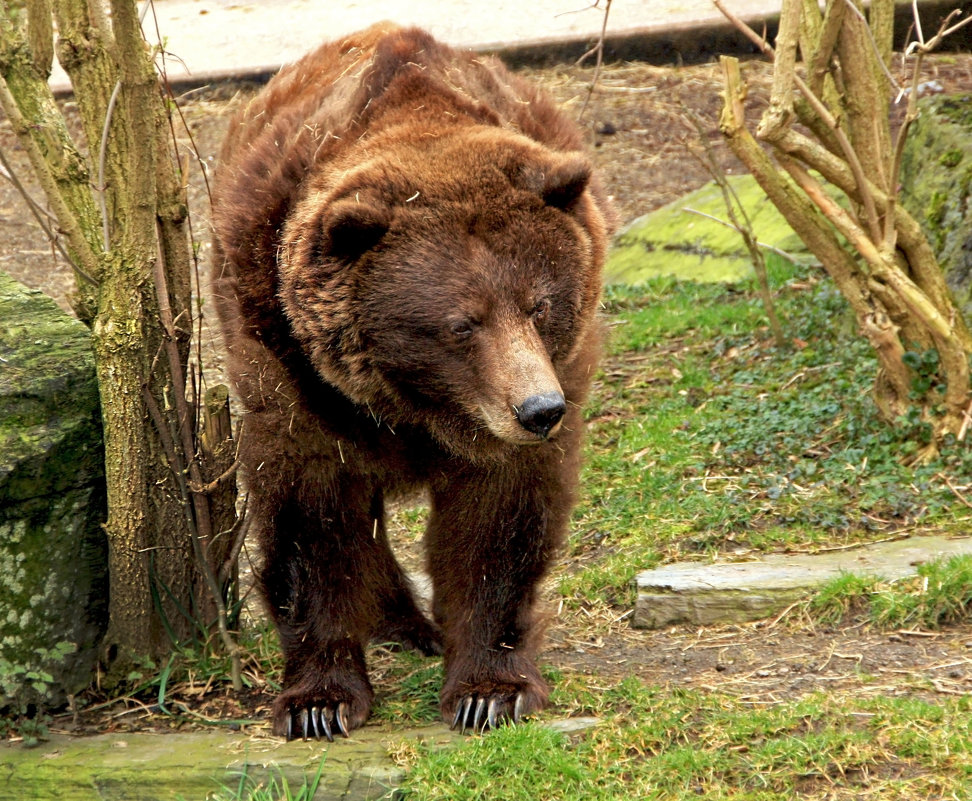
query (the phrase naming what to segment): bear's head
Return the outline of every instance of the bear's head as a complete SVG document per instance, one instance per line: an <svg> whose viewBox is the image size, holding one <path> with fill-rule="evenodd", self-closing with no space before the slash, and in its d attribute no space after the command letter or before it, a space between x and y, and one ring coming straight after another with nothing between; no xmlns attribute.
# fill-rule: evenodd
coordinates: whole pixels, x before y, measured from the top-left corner
<svg viewBox="0 0 972 801"><path fill-rule="evenodd" d="M468 457L542 441L557 434L569 404L578 403L589 376L577 377L577 369L588 370L606 236L604 218L589 188L592 167L582 154L555 152L517 134L497 128L455 128L419 136L390 132L360 145L350 157L324 167L312 180L289 218L279 259L280 297L297 341L321 377L381 420L425 427L443 446Z"/></svg>

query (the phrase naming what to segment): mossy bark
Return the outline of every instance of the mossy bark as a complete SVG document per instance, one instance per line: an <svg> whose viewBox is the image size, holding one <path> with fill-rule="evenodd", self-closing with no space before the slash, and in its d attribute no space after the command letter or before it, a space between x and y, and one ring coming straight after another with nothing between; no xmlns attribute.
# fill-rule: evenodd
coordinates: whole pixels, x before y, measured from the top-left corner
<svg viewBox="0 0 972 801"><path fill-rule="evenodd" d="M30 147L29 129L50 125L59 132L57 147L78 165L66 189L56 179L42 183L63 227L73 223L82 230L94 286L88 299L104 426L110 560L110 622L105 653L123 676L132 657L165 653L172 642L196 633L198 624L214 620L213 602L200 593L208 566L196 559L214 535L208 520L210 499L188 489L188 474L205 472L197 462L203 455L194 443L197 427L193 405L185 406L186 360L191 325L190 256L185 195L171 146L165 98L132 0L111 0L109 17L99 0L53 0L58 31L57 56L72 81L88 148L87 168L71 142L45 82L38 77L36 56L26 46L27 38L3 7L0 52L21 54L5 60L2 87L24 121L21 139ZM63 170L39 145L34 171L53 176ZM34 48L42 36L34 31Z"/></svg>
<svg viewBox="0 0 972 801"><path fill-rule="evenodd" d="M936 255L955 299L967 319L972 319L972 95L956 96L932 96L919 101L920 115L914 124L903 154L902 165L903 204L921 224Z"/></svg>
<svg viewBox="0 0 972 801"><path fill-rule="evenodd" d="M47 74L39 68L23 27L18 25L12 12L3 4L0 9L0 105L25 150L50 206L66 238L68 251L80 279L73 305L80 319L89 323L93 318L97 302L96 288L100 275L100 216L90 191L91 179L86 160L74 143L47 83Z"/></svg>

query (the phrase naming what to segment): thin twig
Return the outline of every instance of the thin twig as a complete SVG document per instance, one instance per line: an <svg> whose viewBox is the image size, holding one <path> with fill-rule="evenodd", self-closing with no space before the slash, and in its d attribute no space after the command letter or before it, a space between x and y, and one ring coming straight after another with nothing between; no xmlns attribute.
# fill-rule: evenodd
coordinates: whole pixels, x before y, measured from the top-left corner
<svg viewBox="0 0 972 801"><path fill-rule="evenodd" d="M56 234L48 224L48 220L58 222L53 214L35 201L20 181L3 151L0 147L0 164L2 168L0 174L12 183L26 203L29 209L52 246L56 248L78 276L94 286L98 286L98 282L80 267L67 251Z"/></svg>
<svg viewBox="0 0 972 801"><path fill-rule="evenodd" d="M225 585L238 562L241 553L246 541L252 521L252 517L246 514L246 504L244 500L244 507L241 511L234 526L228 533L234 533L234 528L236 535L232 545L219 571L220 582Z"/></svg>
<svg viewBox="0 0 972 801"><path fill-rule="evenodd" d="M739 233L748 252L752 263L759 291L776 346L781 349L786 348L787 340L781 323L776 312L763 255L759 248L749 215L719 164L710 144L703 123L696 113L683 107L683 111L694 126L705 156L703 159L693 147L692 152L699 159L721 191L725 208L735 230Z"/></svg>
<svg viewBox="0 0 972 801"><path fill-rule="evenodd" d="M724 6L721 0L712 0L715 6L731 23L735 27L754 43L761 51L765 55L772 59L775 54L773 47L740 18Z"/></svg>
<svg viewBox="0 0 972 801"><path fill-rule="evenodd" d="M588 107L601 71L603 60L603 50L611 4L611 0L606 0L606 4L603 17L602 27L599 39L595 47L590 50L579 58L576 65L580 65L588 57L595 52L597 57L594 74L592 78L588 93L577 119L582 119ZM594 5L596 8L597 2Z"/></svg>
<svg viewBox="0 0 972 801"><path fill-rule="evenodd" d="M813 109L833 132L840 146L848 165L854 175L865 214L870 236L876 244L883 241L882 233L873 195L870 190L864 171L856 152L846 135L825 105L810 89L799 76L794 76L794 83L808 101Z"/></svg>
<svg viewBox="0 0 972 801"><path fill-rule="evenodd" d="M115 85L107 107L100 145L99 154L99 177L97 191L102 219L104 252L108 253L111 249L110 230L110 220L108 215L105 179L107 144L111 122L118 96L123 85L119 80Z"/></svg>
<svg viewBox="0 0 972 801"><path fill-rule="evenodd" d="M938 472L937 477L943 480L944 482L956 497L965 507L972 509L972 503L964 496L961 493L953 484L947 475Z"/></svg>
<svg viewBox="0 0 972 801"><path fill-rule="evenodd" d="M193 492L205 495L209 495L216 491L223 482L235 475L240 465L239 461L234 461L233 464L215 479L205 484L198 485L191 481L189 482L189 486Z"/></svg>
<svg viewBox="0 0 972 801"><path fill-rule="evenodd" d="M0 104L28 157L56 218L67 237L76 258L68 260L80 277L97 287L98 282L95 277L99 272L98 257L86 239L78 218L61 192L53 175L53 168L48 162L38 142L31 136L22 134L33 128L21 111L20 106L5 80L0 76Z"/></svg>
<svg viewBox="0 0 972 801"><path fill-rule="evenodd" d="M721 225L741 233L740 229L738 225L702 211L688 207L683 207L681 211L708 219ZM791 254L768 243L763 242L759 240L754 240L756 245L771 252L775 253L793 264L799 264L799 260Z"/></svg>
<svg viewBox="0 0 972 801"><path fill-rule="evenodd" d="M165 337L164 345L169 361L169 374L173 395L172 401L176 410L178 425L178 433L187 464L188 481L198 486L203 485L191 424L192 416L187 404L179 354L165 273L165 264L160 231L157 236L158 252L156 261L152 269L159 307L160 319ZM242 690L241 665L238 645L229 630L226 606L217 580L201 542L211 543L213 533L208 499L204 494L192 491L190 496L195 519L189 521L192 545L199 569L205 581L217 610L217 624L221 639L231 660L231 680L235 690Z"/></svg>
<svg viewBox="0 0 972 801"><path fill-rule="evenodd" d="M870 26L862 11L858 8L852 0L844 0L845 7L858 17L863 24L864 29L871 43L875 55L875 59L891 86L898 92L902 89L888 68L880 54L880 48L875 40Z"/></svg>

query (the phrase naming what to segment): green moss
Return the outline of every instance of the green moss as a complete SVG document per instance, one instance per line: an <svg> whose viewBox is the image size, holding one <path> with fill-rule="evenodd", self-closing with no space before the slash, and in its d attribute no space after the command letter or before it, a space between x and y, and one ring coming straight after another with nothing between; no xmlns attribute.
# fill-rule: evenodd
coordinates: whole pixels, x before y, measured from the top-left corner
<svg viewBox="0 0 972 801"><path fill-rule="evenodd" d="M948 198L946 194L942 192L934 192L930 198L925 218L931 225L939 225L944 217L945 208L945 204Z"/></svg>
<svg viewBox="0 0 972 801"><path fill-rule="evenodd" d="M617 236L605 268L606 283L638 284L659 276L671 276L698 282L737 282L749 278L753 273L752 263L741 236L735 229L720 222L728 219L722 192L716 184L710 183L686 197L635 220ZM796 254L805 253L805 247L750 175L728 178L750 220L759 241Z"/></svg>
<svg viewBox="0 0 972 801"><path fill-rule="evenodd" d="M943 166L948 168L952 168L958 165L962 160L964 156L963 151L956 149L952 149L943 154L939 159L939 163Z"/></svg>
<svg viewBox="0 0 972 801"><path fill-rule="evenodd" d="M30 704L55 705L88 683L96 645L105 621L107 579L104 531L105 498L99 401L89 331L41 293L32 292L0 273L0 505L0 626L0 706L19 714Z"/></svg>
<svg viewBox="0 0 972 801"><path fill-rule="evenodd" d="M957 95L938 98L933 102L928 103L934 113L939 115L952 124L962 127L972 126L972 95Z"/></svg>
<svg viewBox="0 0 972 801"><path fill-rule="evenodd" d="M967 244L972 238L972 160L965 156L972 151L972 95L927 97L919 101L920 115L911 130L904 150L900 177L903 206L920 222L941 266L956 301L967 317L972 315L972 279Z"/></svg>

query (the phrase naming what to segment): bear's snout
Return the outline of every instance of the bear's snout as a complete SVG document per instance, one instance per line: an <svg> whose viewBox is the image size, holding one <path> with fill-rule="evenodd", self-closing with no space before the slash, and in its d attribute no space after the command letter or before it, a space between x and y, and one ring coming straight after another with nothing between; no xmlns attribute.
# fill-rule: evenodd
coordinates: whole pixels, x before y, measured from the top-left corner
<svg viewBox="0 0 972 801"><path fill-rule="evenodd" d="M544 439L556 430L566 411L566 400L560 392L548 392L529 397L520 405L514 407L515 416L520 424L526 429Z"/></svg>

